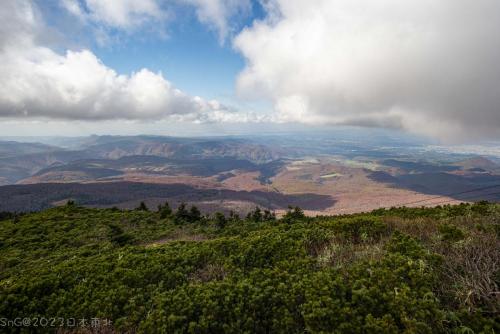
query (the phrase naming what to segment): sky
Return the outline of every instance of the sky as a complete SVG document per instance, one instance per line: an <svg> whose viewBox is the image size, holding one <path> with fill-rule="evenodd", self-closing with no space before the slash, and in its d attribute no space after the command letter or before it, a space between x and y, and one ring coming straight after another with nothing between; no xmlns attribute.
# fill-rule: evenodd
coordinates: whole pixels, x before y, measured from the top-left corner
<svg viewBox="0 0 500 334"><path fill-rule="evenodd" d="M2 0L0 11L0 135L11 135L160 134L168 135L257 133L303 128L312 129L333 126L355 126L363 128L393 129L424 136L444 142L465 142L500 139L500 2L496 0L202 0Z"/></svg>

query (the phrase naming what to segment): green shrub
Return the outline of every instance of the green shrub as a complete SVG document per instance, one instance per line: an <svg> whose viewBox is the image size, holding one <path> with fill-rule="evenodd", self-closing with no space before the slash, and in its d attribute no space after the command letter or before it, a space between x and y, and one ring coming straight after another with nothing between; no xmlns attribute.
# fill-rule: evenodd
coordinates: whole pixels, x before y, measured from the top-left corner
<svg viewBox="0 0 500 334"><path fill-rule="evenodd" d="M177 333L455 333L463 332L488 333L500 332L494 296L498 294L498 240L495 230L497 205L485 204L487 210L472 213L470 204L454 207L379 210L376 214L310 218L291 212L284 224L255 211L245 220L233 214L227 219L221 212L211 219L202 218L195 210L187 210L184 203L171 215L161 216L161 212L106 210L61 207L22 216L16 224L10 217L0 222L0 313L2 318L31 317L100 318L113 320L113 327L102 332ZM437 229L443 238L421 238L417 232L411 237L398 230L398 224L388 226L382 221L390 216L410 222L416 216L425 218L426 225L434 234ZM329 262L320 263L317 258L334 246L344 252L356 252L360 256L347 257L341 268ZM465 304L458 297L467 296L471 283L474 290ZM376 256L367 256L362 251L380 250ZM3 328L2 332L20 332L20 328ZM449 242L463 239L466 232L468 239L453 246ZM460 211L468 219L458 219ZM33 327L24 332L37 332ZM463 224L473 218L473 224ZM86 329L67 329L82 332Z"/></svg>
<svg viewBox="0 0 500 334"><path fill-rule="evenodd" d="M350 242L357 244L363 242L371 242L380 240L381 237L388 232L388 226L375 217L353 217L355 218L340 219L334 226L334 230L338 232L341 237Z"/></svg>
<svg viewBox="0 0 500 334"><path fill-rule="evenodd" d="M438 231L439 231L441 235L441 239L444 241L451 242L456 242L464 239L465 235L463 231L459 228L453 225L449 224L443 224L438 227Z"/></svg>

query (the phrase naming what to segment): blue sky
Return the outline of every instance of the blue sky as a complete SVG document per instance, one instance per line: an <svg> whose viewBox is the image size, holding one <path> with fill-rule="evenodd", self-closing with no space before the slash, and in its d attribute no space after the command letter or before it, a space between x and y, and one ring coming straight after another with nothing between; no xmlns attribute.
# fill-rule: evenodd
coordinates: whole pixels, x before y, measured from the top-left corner
<svg viewBox="0 0 500 334"><path fill-rule="evenodd" d="M111 40L108 44L101 45L96 41L92 29L96 27L71 26L75 21L66 11L58 0L38 1L39 7L42 11L48 24L56 30L63 28L69 28L76 36L64 36L73 42L89 47L104 64L123 74L134 72L142 68L147 68L154 72L161 72L180 89L192 95L197 95L209 99L215 99L235 103L236 99L234 95L235 81L238 74L244 67L245 63L241 54L233 48L231 39L235 32L250 26L254 20L261 19L266 16L260 2L252 0L250 10L234 17L231 22L237 31L231 33L225 40L221 42L216 31L199 21L196 16L194 9L187 6L177 5L173 7L174 15L165 26L162 32L152 31L150 26L130 32L112 28L107 31ZM81 7L85 7L85 2L80 0Z"/></svg>
<svg viewBox="0 0 500 334"><path fill-rule="evenodd" d="M103 62L122 73L129 73L144 67L156 72L160 71L180 89L192 95L198 95L209 99L232 100L234 95L235 79L244 66L244 61L241 55L233 49L230 40L226 40L223 45L219 42L216 32L212 31L202 24L192 14L181 18L177 18L168 28L168 37L162 39L154 36L144 39L139 32L121 42L116 45L100 47L96 44L93 49ZM251 24L251 16L244 23Z"/></svg>

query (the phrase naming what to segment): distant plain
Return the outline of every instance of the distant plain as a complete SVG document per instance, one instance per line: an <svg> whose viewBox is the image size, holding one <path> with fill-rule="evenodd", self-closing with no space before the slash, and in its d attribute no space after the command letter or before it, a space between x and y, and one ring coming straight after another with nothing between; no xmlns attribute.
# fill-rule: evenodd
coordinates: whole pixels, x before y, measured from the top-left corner
<svg viewBox="0 0 500 334"><path fill-rule="evenodd" d="M183 138L152 136L95 136L75 138L3 138L0 143L0 211L34 211L63 204L70 200L92 207L107 207L134 208L143 200L151 209L168 200L174 208L183 202L198 205L204 212L223 211L247 212L257 206L273 210L280 214L290 205L300 205L308 215L329 214L345 214L372 210L381 207L404 206L431 206L481 200L500 201L500 157L494 154L481 154L470 152L443 151L426 143L404 137L378 136L368 142L349 133L294 135L273 135L258 137L225 137Z"/></svg>

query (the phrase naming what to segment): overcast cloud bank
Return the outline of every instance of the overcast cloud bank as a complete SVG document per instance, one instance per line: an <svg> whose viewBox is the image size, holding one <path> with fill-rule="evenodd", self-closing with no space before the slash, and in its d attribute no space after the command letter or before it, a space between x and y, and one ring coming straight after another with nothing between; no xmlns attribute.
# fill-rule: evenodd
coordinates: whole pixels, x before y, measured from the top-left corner
<svg viewBox="0 0 500 334"><path fill-rule="evenodd" d="M401 128L415 132L440 137L499 136L500 120L500 0L317 0L313 1L291 0L269 0L268 5L272 10L268 19L245 30L235 39L234 45L246 58L247 66L238 78L238 91L243 97L271 99L281 119L311 123L328 123Z"/></svg>

